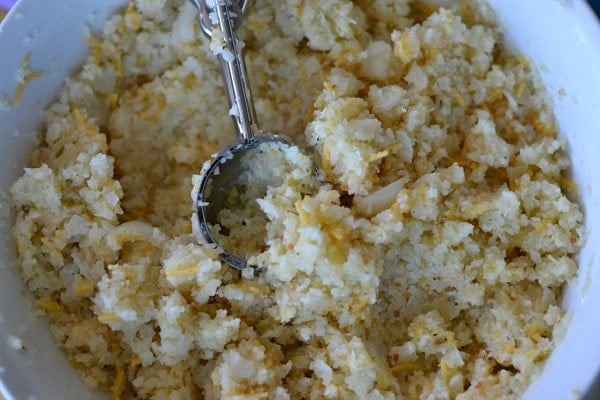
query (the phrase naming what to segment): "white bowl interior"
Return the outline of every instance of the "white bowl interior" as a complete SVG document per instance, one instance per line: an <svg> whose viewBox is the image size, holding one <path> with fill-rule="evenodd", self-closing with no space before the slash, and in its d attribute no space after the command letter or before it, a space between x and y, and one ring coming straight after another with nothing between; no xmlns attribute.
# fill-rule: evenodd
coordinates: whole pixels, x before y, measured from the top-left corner
<svg viewBox="0 0 600 400"><path fill-rule="evenodd" d="M52 101L64 79L83 61L87 50L84 38L88 26L94 31L99 29L107 18L118 6L126 4L126 0L106 0L102 2L64 1L53 3L52 13L57 22L48 23L48 9L45 2L21 0L0 26L0 77L0 94L13 94L17 83L13 77L26 53L31 50L31 69L44 71L44 77L31 83L25 89L21 103L7 111L0 111L0 275L0 391L9 399L41 398L46 399L97 399L105 397L89 391L79 379L51 338L47 323L31 313L31 302L17 274L10 232L12 217L8 203L8 189L20 173L34 144L43 118L43 110ZM585 1L511 0L490 0L507 31L506 40L511 46L529 56L537 66L554 100L561 133L568 139L573 166L573 180L579 185L584 208L587 239L579 257L580 271L578 278L567 290L564 305L572 314L571 324L563 341L552 354L541 377L533 383L525 395L525 399L570 399L585 391L600 368L600 320L595 311L600 305L600 261L595 256L595 249L600 247L600 233L590 227L600 226L600 185L595 182L593 176L600 176L600 141L596 135L600 127L598 112L600 106L600 26ZM17 352L6 343L9 334L21 338L26 348Z"/></svg>

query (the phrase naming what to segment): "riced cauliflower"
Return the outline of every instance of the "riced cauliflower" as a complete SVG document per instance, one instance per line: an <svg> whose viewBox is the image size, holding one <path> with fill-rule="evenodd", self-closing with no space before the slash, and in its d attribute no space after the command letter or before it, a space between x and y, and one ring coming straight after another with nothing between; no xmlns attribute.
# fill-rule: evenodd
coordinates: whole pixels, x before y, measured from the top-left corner
<svg viewBox="0 0 600 400"><path fill-rule="evenodd" d="M90 53L82 68L67 81L48 111L42 144L31 154L29 166L11 188L16 217L13 230L21 276L36 299L35 307L47 316L57 342L87 385L121 399L478 399L519 398L538 373L560 338L566 319L560 304L562 287L578 273L575 257L583 239L581 206L569 199L573 186L564 174L569 165L564 142L558 135L551 102L533 66L522 56L508 51L491 7L483 1L463 0L424 3L406 0L256 0L250 5L240 30L260 124L265 131L285 133L302 149L290 147L284 179L251 204L247 218L226 206L222 212L235 224L245 222L244 229L230 231L262 273L233 270L220 260L218 250L201 239L190 193L196 191L201 164L235 137L214 53L198 28L195 8L186 0L135 0L107 21L101 36L88 38ZM323 179L314 175L313 162L323 171Z"/></svg>

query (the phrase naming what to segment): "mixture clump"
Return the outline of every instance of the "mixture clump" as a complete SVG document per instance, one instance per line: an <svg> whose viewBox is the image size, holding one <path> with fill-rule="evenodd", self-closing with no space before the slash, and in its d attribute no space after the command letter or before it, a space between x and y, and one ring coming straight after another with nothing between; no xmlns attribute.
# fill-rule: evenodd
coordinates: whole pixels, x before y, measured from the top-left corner
<svg viewBox="0 0 600 400"><path fill-rule="evenodd" d="M34 307L50 319L52 334L87 384L121 399L480 399L519 398L539 372L564 331L566 317L560 305L562 287L578 272L574 258L583 240L581 207L569 199L575 186L563 175L569 164L546 91L529 60L507 49L492 9L482 0L443 1L444 7L406 0L257 0L252 2L240 31L261 128L268 132L283 132L304 149L288 148L289 169L245 214L222 212L233 224L244 223L244 230L229 230L229 240L242 244L261 273L234 270L220 260L217 249L202 240L193 208L202 163L235 138L214 53L221 51L218 43L209 43L198 29L196 9L186 0L136 0L108 21L101 36L88 38L91 53L81 69L67 81L48 111L42 144L31 154L29 166L11 189L17 214L13 231L18 252L20 273L36 300ZM314 174L313 162L320 166L324 176Z"/></svg>

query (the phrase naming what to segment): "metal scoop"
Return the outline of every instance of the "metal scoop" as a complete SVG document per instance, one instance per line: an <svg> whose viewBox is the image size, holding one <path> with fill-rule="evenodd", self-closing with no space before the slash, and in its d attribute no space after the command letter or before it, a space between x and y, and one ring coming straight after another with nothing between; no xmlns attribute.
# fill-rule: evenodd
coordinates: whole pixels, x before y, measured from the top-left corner
<svg viewBox="0 0 600 400"><path fill-rule="evenodd" d="M223 233L215 231L219 225L218 217L220 209L225 203L225 199L232 187L239 186L238 178L244 168L250 168L242 160L257 150L262 143L272 142L282 146L289 146L286 141L276 135L255 134L260 132L256 123L256 114L248 83L245 65L235 31L241 26L243 13L248 1L218 0L191 0L198 10L200 26L205 35L211 39L216 34L223 35L218 39L224 42L223 52L217 56L224 80L238 139L235 143L223 149L213 156L212 163L203 169L196 204L200 229L207 242L217 244L222 250L220 255L223 260L236 269L243 269L248 265L238 249L224 248L223 243L219 243L218 236ZM260 156L269 157L268 151ZM278 168L272 162L273 168Z"/></svg>

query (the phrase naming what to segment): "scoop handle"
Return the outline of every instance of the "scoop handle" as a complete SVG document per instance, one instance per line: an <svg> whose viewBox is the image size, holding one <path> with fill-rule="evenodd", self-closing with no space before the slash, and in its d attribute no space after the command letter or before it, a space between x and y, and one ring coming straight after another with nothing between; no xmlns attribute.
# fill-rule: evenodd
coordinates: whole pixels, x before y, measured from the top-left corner
<svg viewBox="0 0 600 400"><path fill-rule="evenodd" d="M256 122L256 113L250 90L244 58L235 31L241 25L242 9L237 2L223 1L216 0L213 11L216 13L224 44L223 52L219 54L218 58L231 108L231 112L239 138L248 141L254 136L254 131L258 129ZM213 41L215 31L213 29Z"/></svg>

